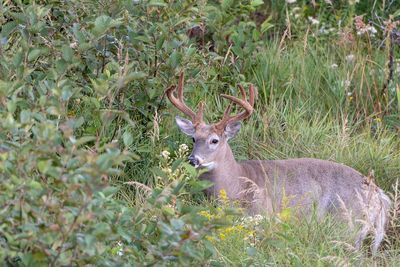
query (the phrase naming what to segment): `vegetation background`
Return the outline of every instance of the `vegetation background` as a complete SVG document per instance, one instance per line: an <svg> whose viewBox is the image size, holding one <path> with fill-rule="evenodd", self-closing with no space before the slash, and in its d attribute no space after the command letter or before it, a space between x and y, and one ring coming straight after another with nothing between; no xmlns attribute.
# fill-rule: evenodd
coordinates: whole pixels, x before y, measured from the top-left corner
<svg viewBox="0 0 400 267"><path fill-rule="evenodd" d="M0 0L0 266L168 266L196 264L211 266L328 266L371 265L396 266L400 260L399 198L400 158L400 94L399 27L400 5L398 1L358 0L211 0L191 1L168 0L58 1ZM318 223L314 219L302 221L292 217L290 207L271 217L244 217L242 210L228 202L222 191L218 202L204 199L201 190L210 185L196 179L198 173L185 161L192 142L179 133L173 121L177 111L165 100L164 89L175 82L181 70L186 73L185 100L194 108L201 99L207 101L206 117L210 122L219 119L226 105L219 97L220 93L237 94L237 84L255 84L258 89L255 114L245 122L239 135L231 144L238 159L272 159L298 157L315 157L344 163L366 174L373 170L378 184L390 194L394 203L387 239L378 254L371 255L367 246L360 251L354 251L352 237L345 226L330 218Z"/></svg>

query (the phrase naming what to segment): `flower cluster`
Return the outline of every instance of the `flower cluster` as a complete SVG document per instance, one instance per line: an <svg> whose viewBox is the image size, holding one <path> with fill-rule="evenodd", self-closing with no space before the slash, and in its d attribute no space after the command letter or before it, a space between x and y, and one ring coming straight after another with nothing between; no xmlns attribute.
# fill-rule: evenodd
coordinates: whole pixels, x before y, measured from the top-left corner
<svg viewBox="0 0 400 267"><path fill-rule="evenodd" d="M362 16L356 16L354 19L354 23L356 28L357 34L359 36L367 34L372 37L377 33L377 31L375 27L371 25L367 24L364 23Z"/></svg>
<svg viewBox="0 0 400 267"><path fill-rule="evenodd" d="M165 150L161 152L161 157L167 160L171 159L170 158L170 152Z"/></svg>
<svg viewBox="0 0 400 267"><path fill-rule="evenodd" d="M218 199L221 205L213 212L207 211L200 211L198 214L207 219L211 223L216 220L221 221L231 221L232 223L228 225L224 226L220 228L216 231L214 236L210 235L206 237L209 241L214 242L228 240L232 238L239 237L246 241L250 243L250 245L254 246L258 240L255 234L256 232L262 229L258 229L260 224L264 219L264 217L260 215L242 217L238 218L234 218L233 215L226 215L223 209L236 204L229 200L229 199L225 190L220 190Z"/></svg>
<svg viewBox="0 0 400 267"><path fill-rule="evenodd" d="M159 165L160 170L167 176L167 181L162 181L166 178L159 176L156 177L158 181L161 184L165 184L172 180L176 180L179 177L184 173L184 171L181 167L173 170L172 166L175 161L179 159L184 159L187 157L189 149L187 145L185 144L181 144L178 149L175 153L174 157L171 157L171 153L167 150L163 150L160 154L160 160L161 158Z"/></svg>
<svg viewBox="0 0 400 267"><path fill-rule="evenodd" d="M181 144L179 147L178 151L177 152L177 157L181 158L185 158L188 154L189 149L187 145L185 144Z"/></svg>

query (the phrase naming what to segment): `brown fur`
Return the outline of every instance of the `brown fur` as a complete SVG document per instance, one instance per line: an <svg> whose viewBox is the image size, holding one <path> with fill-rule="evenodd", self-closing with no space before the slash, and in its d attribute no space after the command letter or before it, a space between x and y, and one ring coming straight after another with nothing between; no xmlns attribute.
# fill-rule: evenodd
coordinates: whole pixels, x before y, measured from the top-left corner
<svg viewBox="0 0 400 267"><path fill-rule="evenodd" d="M355 219L362 222L361 230L356 241L356 248L360 247L368 233L374 233L373 252L377 250L384 236L386 223L388 219L390 200L384 193L370 178L347 166L329 161L307 158L280 160L252 160L237 162L228 144L228 140L236 135L240 128L238 121L245 119L252 114L256 92L252 84L249 88L249 100L246 100L246 94L243 87L238 85L242 95L242 99L226 95L221 96L242 107L244 111L234 116L230 116L231 106L227 108L221 121L211 125L205 124L202 118L204 104L201 103L197 114L186 106L183 100L183 72L179 80L177 98L174 94L175 86L168 88L166 93L171 102L181 111L192 118L192 122L177 116L175 120L182 131L193 138L195 142L193 150L189 158L190 162L196 167L209 169L199 178L211 181L215 184L205 192L210 196L217 196L221 190L225 190L230 200L238 200L246 207L249 213L253 214L279 212L282 208L284 197L289 200L288 206L293 208L299 216L307 216L315 205L317 216L321 218L328 213L347 216L351 221Z"/></svg>
<svg viewBox="0 0 400 267"><path fill-rule="evenodd" d="M283 196L290 200L288 206L293 208L299 216L307 216L315 206L317 215L320 219L328 213L344 217L343 212L348 211L353 221L358 220L362 222L361 230L356 241L356 247L359 248L368 233L372 233L376 236L372 248L375 252L381 243L385 230L390 202L388 197L375 184L372 180L359 172L345 165L329 161L310 158L302 158L282 160L249 160L238 162L235 159L224 133L216 132L213 126L203 125L197 127L194 136L196 143L192 154L200 154L204 162L214 162L213 168L203 174L198 178L212 181L215 185L205 191L208 196L218 196L221 189L225 190L230 200L238 200L245 206L250 214L271 213L280 211L283 203ZM206 146L209 136L219 135L219 144L216 151L207 155Z"/></svg>

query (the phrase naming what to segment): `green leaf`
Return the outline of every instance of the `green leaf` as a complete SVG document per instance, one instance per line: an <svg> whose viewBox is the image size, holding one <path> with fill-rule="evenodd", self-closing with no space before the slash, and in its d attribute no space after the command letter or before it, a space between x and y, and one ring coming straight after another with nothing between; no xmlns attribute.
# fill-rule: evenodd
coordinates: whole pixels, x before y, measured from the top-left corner
<svg viewBox="0 0 400 267"><path fill-rule="evenodd" d="M42 161L38 161L37 165L38 169L41 173L46 174L48 172L52 165L52 161L50 160L40 160Z"/></svg>
<svg viewBox="0 0 400 267"><path fill-rule="evenodd" d="M8 37L8 36L15 28L18 24L14 21L11 21L7 23L3 25L2 24L1 31L1 37Z"/></svg>
<svg viewBox="0 0 400 267"><path fill-rule="evenodd" d="M166 1L160 0L151 0L148 5L151 6L167 7L168 5L164 2Z"/></svg>
<svg viewBox="0 0 400 267"><path fill-rule="evenodd" d="M98 17L97 17L94 23L95 27L94 26L93 32L98 36L103 34L108 30L113 27L120 25L123 22L120 20L114 20L110 17L106 15L102 15Z"/></svg>
<svg viewBox="0 0 400 267"><path fill-rule="evenodd" d="M55 62L56 71L61 74L62 73L66 71L68 66L67 67L67 63L64 59L60 59Z"/></svg>
<svg viewBox="0 0 400 267"><path fill-rule="evenodd" d="M62 89L61 95L61 99L64 101L66 101L70 99L70 98L73 94L72 89L71 91L71 86L64 86Z"/></svg>
<svg viewBox="0 0 400 267"><path fill-rule="evenodd" d="M195 168L187 163L185 162L183 162L182 165L185 169L190 175L190 176L195 177L197 175L197 171L196 168Z"/></svg>
<svg viewBox="0 0 400 267"><path fill-rule="evenodd" d="M271 16L267 18L261 25L261 32L264 33L270 29L274 27L274 25L270 23L271 20Z"/></svg>
<svg viewBox="0 0 400 267"><path fill-rule="evenodd" d="M392 18L395 18L399 16L400 16L400 9L398 9L398 10L394 12L392 16L394 17Z"/></svg>
<svg viewBox="0 0 400 267"><path fill-rule="evenodd" d="M174 219L176 218L172 219L171 220L171 226L176 230L182 230L182 229L184 226L185 225L184 221L180 219Z"/></svg>
<svg viewBox="0 0 400 267"><path fill-rule="evenodd" d="M182 59L182 54L177 51L174 51L170 56L168 60L168 64L173 68L177 68L180 63Z"/></svg>
<svg viewBox="0 0 400 267"><path fill-rule="evenodd" d="M109 225L107 223L103 222L96 224L93 233L96 237L105 236L103 235L108 235L108 234L110 231L111 230Z"/></svg>
<svg viewBox="0 0 400 267"><path fill-rule="evenodd" d="M22 110L20 114L20 119L21 123L28 123L30 119L31 112L28 110Z"/></svg>
<svg viewBox="0 0 400 267"><path fill-rule="evenodd" d="M252 7L256 7L264 4L264 1L262 0L252 0L250 4Z"/></svg>
<svg viewBox="0 0 400 267"><path fill-rule="evenodd" d="M46 109L46 110L48 114L58 116L61 114L59 108L54 106L51 106Z"/></svg>
<svg viewBox="0 0 400 267"><path fill-rule="evenodd" d="M155 176L158 176L163 178L167 178L167 175L162 170L157 167L153 167L151 170Z"/></svg>
<svg viewBox="0 0 400 267"><path fill-rule="evenodd" d="M253 247L248 247L246 250L247 254L250 256L255 256L257 253L257 249Z"/></svg>
<svg viewBox="0 0 400 267"><path fill-rule="evenodd" d="M182 189L183 189L186 184L186 180L184 179L183 179L173 188L172 193L172 194L177 195L179 194Z"/></svg>
<svg viewBox="0 0 400 267"><path fill-rule="evenodd" d="M73 53L74 53L73 49L69 46L68 45L64 45L62 48L62 57L65 61L70 62L72 61L73 57Z"/></svg>
<svg viewBox="0 0 400 267"><path fill-rule="evenodd" d="M226 11L228 9L233 6L234 2L234 0L222 0L221 3L222 10Z"/></svg>
<svg viewBox="0 0 400 267"><path fill-rule="evenodd" d="M156 42L156 49L159 50L161 49L163 45L165 40L165 36L163 35L162 34Z"/></svg>
<svg viewBox="0 0 400 267"><path fill-rule="evenodd" d="M190 188L190 192L193 193L197 193L202 191L208 188L209 188L214 185L214 183L210 181L206 180L192 180L194 181L190 181L189 183L191 187Z"/></svg>
<svg viewBox="0 0 400 267"><path fill-rule="evenodd" d="M96 140L96 137L94 136L84 136L80 138L75 141L74 145L76 145L78 147L82 145Z"/></svg>
<svg viewBox="0 0 400 267"><path fill-rule="evenodd" d="M33 49L29 52L28 57L28 61L33 61L35 60L40 56L42 51L41 50L41 49L36 48L34 49Z"/></svg>
<svg viewBox="0 0 400 267"><path fill-rule="evenodd" d="M24 57L24 52L21 50L23 49L19 49L15 54L13 57L12 62L14 66L15 67L16 67L20 66Z"/></svg>
<svg viewBox="0 0 400 267"><path fill-rule="evenodd" d="M33 180L31 180L29 184L30 188L36 191L42 190L43 189L42 185L38 182Z"/></svg>
<svg viewBox="0 0 400 267"><path fill-rule="evenodd" d="M175 160L172 165L171 168L174 173L178 167L181 166L181 165L184 160L185 159L180 158L180 159Z"/></svg>
<svg viewBox="0 0 400 267"><path fill-rule="evenodd" d="M128 131L125 131L123 135L123 141L125 146L128 147L133 143L133 138L132 134Z"/></svg>
<svg viewBox="0 0 400 267"><path fill-rule="evenodd" d="M137 72L133 72L129 74L129 78L130 77L135 80L142 79L147 77L147 74L145 72L139 71Z"/></svg>
<svg viewBox="0 0 400 267"><path fill-rule="evenodd" d="M172 235L174 232L171 227L167 224L163 222L160 222L159 224L159 228L163 234L167 235L168 236ZM166 211L166 214L170 215L168 216L173 216L174 214L173 208L165 207L164 206L163 211ZM168 210L170 211L167 211Z"/></svg>
<svg viewBox="0 0 400 267"><path fill-rule="evenodd" d="M111 197L116 194L119 190L119 188L117 187L110 186L106 187L103 191L104 195L107 197Z"/></svg>

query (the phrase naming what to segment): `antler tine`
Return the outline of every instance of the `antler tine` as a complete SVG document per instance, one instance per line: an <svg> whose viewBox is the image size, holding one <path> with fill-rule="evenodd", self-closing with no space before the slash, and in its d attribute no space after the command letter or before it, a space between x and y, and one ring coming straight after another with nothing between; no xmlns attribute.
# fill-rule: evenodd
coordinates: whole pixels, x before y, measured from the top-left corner
<svg viewBox="0 0 400 267"><path fill-rule="evenodd" d="M220 129L224 129L228 123L235 121L239 121L244 119L248 117L252 114L255 98L254 86L250 84L249 93L249 101L246 100L246 93L243 87L243 86L240 85L238 86L240 90L242 95L242 99L228 95L224 94L221 94L221 97L228 99L233 102L245 109L244 111L234 116L229 116L229 115L231 108L231 104L229 104L228 108L225 110L224 115L220 122L216 123L216 127Z"/></svg>
<svg viewBox="0 0 400 267"><path fill-rule="evenodd" d="M255 98L255 92L254 85L252 84L250 84L249 91L250 95L249 98L249 102L252 107L254 106Z"/></svg>
<svg viewBox="0 0 400 267"><path fill-rule="evenodd" d="M231 102L225 110L222 118L217 124L217 129L218 127L218 126L221 126L226 124L231 118L230 114L232 105ZM219 127L220 128L222 127Z"/></svg>
<svg viewBox="0 0 400 267"><path fill-rule="evenodd" d="M180 74L178 85L178 87L177 98L174 93L176 89L175 85L170 86L166 91L166 94L171 103L178 109L184 113L185 115L189 116L194 124L198 124L202 122L203 120L204 103L200 102L198 111L196 113L187 106L184 101L183 96L184 74L182 71Z"/></svg>
<svg viewBox="0 0 400 267"><path fill-rule="evenodd" d="M198 105L198 110L196 114L196 119L199 121L197 122L201 122L203 117L203 115L205 104L202 100Z"/></svg>
<svg viewBox="0 0 400 267"><path fill-rule="evenodd" d="M223 117L226 118L224 117L229 117L230 111L231 113L232 104L230 103L226 109L225 109Z"/></svg>
<svg viewBox="0 0 400 267"><path fill-rule="evenodd" d="M245 100L246 100L246 93L243 86L239 84L238 86L240 90L242 95L242 99Z"/></svg>

